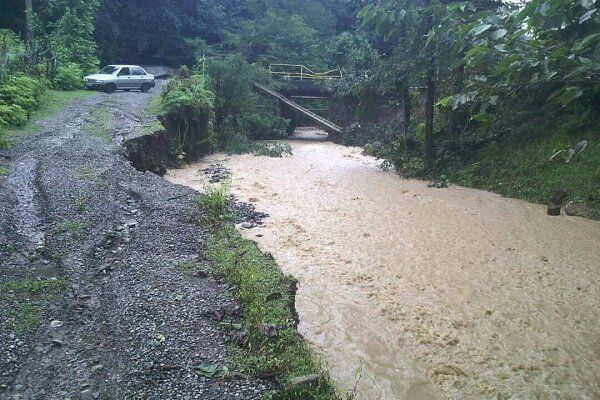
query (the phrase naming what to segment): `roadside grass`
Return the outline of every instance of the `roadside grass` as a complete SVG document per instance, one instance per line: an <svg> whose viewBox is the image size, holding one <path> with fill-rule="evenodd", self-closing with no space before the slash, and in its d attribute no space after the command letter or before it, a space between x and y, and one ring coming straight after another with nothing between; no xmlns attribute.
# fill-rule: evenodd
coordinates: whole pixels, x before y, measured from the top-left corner
<svg viewBox="0 0 600 400"><path fill-rule="evenodd" d="M3 317L0 321L0 327L3 332L11 332L17 335L22 335L31 332L38 324L46 307L55 300L71 286L69 280L53 279L47 279L41 280L30 278L17 279L0 282L0 312Z"/></svg>
<svg viewBox="0 0 600 400"><path fill-rule="evenodd" d="M94 93L94 92L86 90L64 91L50 90L46 90L42 96L40 101L40 105L39 109L33 112L29 121L26 125L18 127L12 127L5 130L6 137L38 133L41 131L41 127L38 123L40 120L50 116L57 112L61 109L77 101L87 97ZM2 139L0 136L0 149L2 146Z"/></svg>
<svg viewBox="0 0 600 400"><path fill-rule="evenodd" d="M311 399L331 400L340 398L326 371L325 362L295 330L295 321L296 317L294 309L295 282L294 278L283 273L272 257L261 252L254 242L243 239L235 229L232 216L227 207L229 198L226 184L208 190L198 201L201 215L200 222L209 233L206 245L205 257L210 267L209 271L235 288L232 293L244 310L241 323L242 336L239 345L232 345L230 349L231 367L241 372L264 377L275 377L282 385L282 391L267 395L266 399L296 400ZM294 385L292 378L313 375L314 379L302 385Z"/></svg>
<svg viewBox="0 0 600 400"><path fill-rule="evenodd" d="M4 165L0 165L0 178L3 177L8 176L10 171L9 167Z"/></svg>
<svg viewBox="0 0 600 400"><path fill-rule="evenodd" d="M565 132L536 138L516 147L514 142L505 142L489 144L479 151L477 157L462 165L454 165L441 172L459 184L493 191L508 196L522 199L532 202L545 203L551 191L560 188L564 189L570 194L567 200L581 204L586 208L586 217L600 219L600 142L592 136L575 138ZM551 156L556 152L567 147L572 147L584 139L588 139L588 146L580 153L575 155L568 164L562 154L550 161Z"/></svg>

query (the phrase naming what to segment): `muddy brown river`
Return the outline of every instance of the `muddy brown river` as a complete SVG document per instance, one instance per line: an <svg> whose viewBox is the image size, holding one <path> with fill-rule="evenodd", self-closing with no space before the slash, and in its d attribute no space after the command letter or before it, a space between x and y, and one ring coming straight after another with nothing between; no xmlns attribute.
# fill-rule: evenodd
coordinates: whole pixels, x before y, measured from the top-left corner
<svg viewBox="0 0 600 400"><path fill-rule="evenodd" d="M455 186L445 189L428 188L424 182L402 179L392 172L379 169L377 160L361 155L361 149L344 147L326 142L290 141L294 155L280 158L216 154L186 168L169 172L166 179L201 190L207 183L201 169L219 161L232 172L231 190L242 200L271 215L262 227L240 230L244 236L257 242L262 250L271 252L284 270L299 279L297 306L301 320L300 331L324 353L332 374L342 391L355 388L358 399L600 399L600 222L574 217L547 217L544 206L506 198L487 192Z"/></svg>

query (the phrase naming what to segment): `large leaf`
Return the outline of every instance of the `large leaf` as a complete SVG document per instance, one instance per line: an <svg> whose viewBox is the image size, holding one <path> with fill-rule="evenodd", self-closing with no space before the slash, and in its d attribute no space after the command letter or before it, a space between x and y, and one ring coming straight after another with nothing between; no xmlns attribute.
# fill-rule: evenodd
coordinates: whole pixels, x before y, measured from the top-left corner
<svg viewBox="0 0 600 400"><path fill-rule="evenodd" d="M480 24L472 29L471 32L474 36L477 36L490 29L493 26L490 24Z"/></svg>
<svg viewBox="0 0 600 400"><path fill-rule="evenodd" d="M576 42L572 49L572 50L577 51L579 51L600 40L600 33L596 33L587 36L581 40Z"/></svg>
<svg viewBox="0 0 600 400"><path fill-rule="evenodd" d="M495 40L497 40L503 37L507 34L508 31L505 29L498 29L490 33L490 39Z"/></svg>
<svg viewBox="0 0 600 400"><path fill-rule="evenodd" d="M590 19L592 16L597 10L598 9L592 9L583 14L579 19L579 24L581 24Z"/></svg>

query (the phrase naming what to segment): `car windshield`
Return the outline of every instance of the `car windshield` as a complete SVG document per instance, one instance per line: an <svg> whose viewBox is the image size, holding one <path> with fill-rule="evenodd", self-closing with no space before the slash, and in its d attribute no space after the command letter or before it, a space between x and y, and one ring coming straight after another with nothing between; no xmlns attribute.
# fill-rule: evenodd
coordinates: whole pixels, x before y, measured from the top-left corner
<svg viewBox="0 0 600 400"><path fill-rule="evenodd" d="M118 68L118 67L110 65L105 67L99 71L99 74L111 74L115 72Z"/></svg>

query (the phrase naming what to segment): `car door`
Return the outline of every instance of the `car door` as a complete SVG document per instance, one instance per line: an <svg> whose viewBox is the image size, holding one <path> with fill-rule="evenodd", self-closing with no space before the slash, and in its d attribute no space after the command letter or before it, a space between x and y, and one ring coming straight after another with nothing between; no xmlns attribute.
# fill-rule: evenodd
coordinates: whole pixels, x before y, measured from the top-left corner
<svg viewBox="0 0 600 400"><path fill-rule="evenodd" d="M141 68L135 67L130 68L131 73L131 77L130 81L131 81L132 88L140 88L144 80L145 75Z"/></svg>
<svg viewBox="0 0 600 400"><path fill-rule="evenodd" d="M118 72L117 77L116 84L118 89L128 89L132 87L131 84L130 68L128 67L122 67L120 71Z"/></svg>

